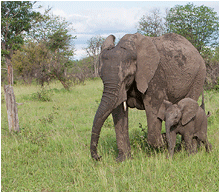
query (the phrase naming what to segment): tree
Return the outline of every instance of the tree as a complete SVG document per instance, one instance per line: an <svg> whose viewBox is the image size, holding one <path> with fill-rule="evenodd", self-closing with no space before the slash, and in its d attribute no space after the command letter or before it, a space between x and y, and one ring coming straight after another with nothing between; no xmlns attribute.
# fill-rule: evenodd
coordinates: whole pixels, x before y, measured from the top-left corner
<svg viewBox="0 0 220 193"><path fill-rule="evenodd" d="M59 17L52 17L51 20L51 31L48 32L52 33L48 35L48 40L47 45L49 49L53 54L52 55L51 68L50 75L55 77L56 78L61 82L65 89L69 89L69 85L67 84L68 80L67 76L66 75L66 63L67 65L69 60L74 54L74 45L72 44L72 40L76 38L76 36L73 37L70 33L69 35L68 27L70 24L63 19Z"/></svg>
<svg viewBox="0 0 220 193"><path fill-rule="evenodd" d="M25 78L30 79L34 76L38 79L43 88L44 83L50 81L48 80L56 79L61 82L65 89L69 89L69 79L71 79L71 74L67 75L67 70L69 62L72 57L74 53L74 46L72 40L76 38L69 34L69 30L68 26L71 25L62 18L56 16L50 15L47 9L44 14L40 17L33 27L28 40L24 46L22 51L17 51L13 58L13 65L18 72Z"/></svg>
<svg viewBox="0 0 220 193"><path fill-rule="evenodd" d="M138 32L147 36L156 37L161 35L164 34L165 30L165 28L162 17L160 15L160 10L158 9L154 9L149 15L145 15L140 19L138 28Z"/></svg>
<svg viewBox="0 0 220 193"><path fill-rule="evenodd" d="M51 60L51 54L48 49L44 43L39 43L30 41L21 46L21 50L17 50L14 54L12 58L12 63L13 67L18 74L22 76L23 80L26 82L31 83L33 77L34 78L35 76L40 83L43 87L44 82L48 81L50 77L48 71L46 70Z"/></svg>
<svg viewBox="0 0 220 193"><path fill-rule="evenodd" d="M22 1L2 1L1 4L1 46L2 48L1 53L4 58L5 58L5 62L8 70L8 81L9 85L13 85L13 69L11 63L12 56L15 50L18 50L20 47L24 42L24 34L29 31L31 27L31 23L32 19L40 15L40 13L36 12L33 11L32 8L35 3L36 2Z"/></svg>
<svg viewBox="0 0 220 193"><path fill-rule="evenodd" d="M4 87L6 102L7 111L8 117L9 131L19 131L19 127L18 114L16 102L12 85L13 85L13 70L11 62L12 56L15 50L18 50L24 41L24 34L29 32L31 26L30 21L34 18L41 14L36 12L31 9L36 2L22 1L2 1L1 4L1 54L5 59L5 63L7 67L7 77L9 85L5 85Z"/></svg>
<svg viewBox="0 0 220 193"><path fill-rule="evenodd" d="M104 38L99 35L95 36L91 38L87 41L88 46L85 49L87 53L88 56L92 58L92 63L94 71L94 75L96 78L99 74L99 68L98 59L99 55L101 52L101 47L104 41Z"/></svg>
<svg viewBox="0 0 220 193"><path fill-rule="evenodd" d="M219 26L218 22L218 17L216 12L214 12L212 8L207 7L203 5L198 7L192 4L193 3L188 3L188 4L184 6L180 5L176 5L175 7L170 9L166 17L167 27L167 32L171 33L170 32L179 34L183 36L189 40L198 50L200 53L204 47L205 46L210 46L217 45L219 36L218 31Z"/></svg>

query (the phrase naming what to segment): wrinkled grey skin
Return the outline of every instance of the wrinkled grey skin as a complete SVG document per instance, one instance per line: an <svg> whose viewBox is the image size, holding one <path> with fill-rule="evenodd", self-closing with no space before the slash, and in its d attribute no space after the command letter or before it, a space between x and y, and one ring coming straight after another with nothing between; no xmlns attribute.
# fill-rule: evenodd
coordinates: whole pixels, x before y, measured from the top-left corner
<svg viewBox="0 0 220 193"><path fill-rule="evenodd" d="M186 147L190 154L197 152L197 142L201 142L205 144L206 150L208 153L212 147L207 138L207 116L204 110L200 107L196 101L190 98L184 98L176 104L172 104L171 102L164 100L164 101L159 110L160 117L165 121L166 133L166 138L168 143L168 147L169 155L172 159L174 153L174 149L176 144L176 135L178 134L182 135L183 140L185 141Z"/></svg>
<svg viewBox="0 0 220 193"><path fill-rule="evenodd" d="M94 119L93 123L90 148L92 158L99 161L100 157L97 152L97 147L101 129L104 122L110 114L112 114L115 127L116 137L119 154L117 160L122 161L131 156L131 151L128 132L128 108L122 107L125 102L129 108L136 108L140 110L145 110L147 116L148 128L148 143L154 147L159 147L163 146L163 142L161 134L162 125L162 121L157 117L158 111L164 99L167 99L175 104L183 98L188 97L197 101L202 91L206 73L205 63L199 53L191 43L182 36L175 34L169 34L159 37L148 37L137 33L135 34L128 34L121 38L120 42L115 47L114 42L115 37L111 35L106 39L102 47L102 51L99 58L99 62L101 67L100 73L104 86L102 98Z"/></svg>

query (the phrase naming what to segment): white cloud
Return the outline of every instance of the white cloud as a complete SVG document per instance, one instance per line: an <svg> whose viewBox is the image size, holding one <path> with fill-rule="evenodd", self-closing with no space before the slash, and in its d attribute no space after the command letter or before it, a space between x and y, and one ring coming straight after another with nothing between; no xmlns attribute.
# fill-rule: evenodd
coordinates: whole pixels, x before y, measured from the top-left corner
<svg viewBox="0 0 220 193"><path fill-rule="evenodd" d="M138 21L137 17L138 18L140 18L136 15L140 15L142 11L140 9L136 8L132 9L120 8L110 9L106 8L98 11L96 10L91 10L89 14L90 16L89 20L87 20L87 26L88 30L92 30L93 31L102 29L103 30L129 30L133 29Z"/></svg>
<svg viewBox="0 0 220 193"><path fill-rule="evenodd" d="M77 39L75 41L75 46L76 50L74 58L77 59L81 59L86 56L86 52L82 49L87 46L86 43L89 39L96 35L100 35L105 38L112 34L116 36L116 42L125 35L129 31L131 31L136 28L138 22L140 17L142 17L145 13L143 9L139 8L128 9L124 8L118 8L112 9L108 8L104 8L99 10L83 10L77 13L67 15L64 11L57 9L53 11L53 14L61 16L66 18L66 20L71 22L71 28L75 29L75 32L72 32L72 34L77 36Z"/></svg>
<svg viewBox="0 0 220 193"><path fill-rule="evenodd" d="M86 57L87 57L87 55L85 51L85 50L79 48L79 49L76 50L74 57L74 59L80 60Z"/></svg>
<svg viewBox="0 0 220 193"><path fill-rule="evenodd" d="M121 30L126 31L135 28L140 18L145 12L140 8L134 8L130 9L122 8L117 8L113 9L107 8L103 8L105 9L95 10L81 10L79 13L67 15L63 10L56 9L52 12L56 15L58 15L65 18L72 23L72 27L76 30L77 33L93 33L100 30L104 31L109 30Z"/></svg>
<svg viewBox="0 0 220 193"><path fill-rule="evenodd" d="M59 9L55 9L54 11L53 9L53 14L61 17L67 18L68 16L63 10Z"/></svg>
<svg viewBox="0 0 220 193"><path fill-rule="evenodd" d="M79 60L84 58L87 57L87 54L85 50L83 49L87 46L84 44L77 44L76 46L75 44L76 51L75 52L74 59L78 59Z"/></svg>

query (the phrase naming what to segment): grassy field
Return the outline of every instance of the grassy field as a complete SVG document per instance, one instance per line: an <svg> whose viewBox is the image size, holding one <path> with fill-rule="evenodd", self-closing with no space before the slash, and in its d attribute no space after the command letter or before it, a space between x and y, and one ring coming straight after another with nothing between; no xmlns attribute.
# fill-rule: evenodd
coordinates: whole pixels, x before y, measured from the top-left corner
<svg viewBox="0 0 220 193"><path fill-rule="evenodd" d="M120 163L116 163L117 151L115 132L111 115L106 121L102 130L99 142L98 150L100 155L102 155L102 161L98 162L92 160L89 151L91 131L94 116L102 95L102 83L100 79L87 81L85 85L79 85L72 87L70 91L65 91L59 83L54 83L47 87L45 92L41 91L39 86L14 86L16 101L25 104L18 106L20 129L21 127L21 133L9 133L7 123L7 117L4 99L4 94L2 95L1 112L1 190L4 191L78 191L82 192L85 191L118 191L131 191L136 192L143 191L147 192L154 191L177 191L198 192L196 191L214 192L219 191L219 96L217 91L209 91L205 92L206 111L210 111L213 114L208 119L208 138L212 145L213 149L211 153L206 153L203 146L196 155L190 156L183 150L174 154L174 159L170 160L166 159L167 151L162 149L156 151L151 149L146 146L145 142L147 127L145 112L132 109L129 112L129 129L132 152L133 159ZM45 102L42 100L50 100L50 101Z"/></svg>

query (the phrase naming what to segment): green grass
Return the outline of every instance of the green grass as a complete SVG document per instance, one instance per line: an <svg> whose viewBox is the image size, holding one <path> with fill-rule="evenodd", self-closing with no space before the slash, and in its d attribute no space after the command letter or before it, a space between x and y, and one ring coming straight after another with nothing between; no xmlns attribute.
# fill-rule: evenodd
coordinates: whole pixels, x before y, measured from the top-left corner
<svg viewBox="0 0 220 193"><path fill-rule="evenodd" d="M102 129L98 149L100 155L102 155L102 161L98 162L92 160L89 151L91 131L94 116L99 104L101 98L103 85L100 80L94 80L92 81L86 81L86 85L78 85L72 88L69 92L64 90L59 83L54 83L47 87L46 94L40 91L40 86L14 86L16 101L24 104L18 107L19 117L19 121L21 129L21 133L9 133L7 122L6 106L4 100L4 96L2 96L1 115L1 190L4 191L73 191L89 191L118 191L129 191L136 192L143 191L147 192L152 191L191 191L195 192L199 191L214 192L219 191L219 99L218 92L214 91L209 91L205 92L206 111L211 111L212 115L208 119L208 137L213 147L212 153L207 154L203 146L196 155L190 156L183 150L174 154L174 160L170 160L166 159L167 151L162 149L155 151L144 146L145 142L147 126L145 112L132 109L129 112L129 125L130 139L133 159L120 163L116 163L117 150L115 133L111 115L106 121ZM48 98L49 102L44 102L38 97L37 92Z"/></svg>

